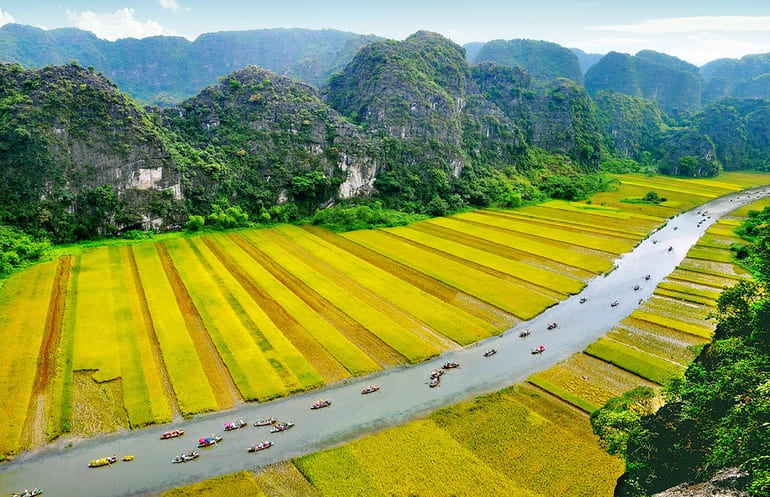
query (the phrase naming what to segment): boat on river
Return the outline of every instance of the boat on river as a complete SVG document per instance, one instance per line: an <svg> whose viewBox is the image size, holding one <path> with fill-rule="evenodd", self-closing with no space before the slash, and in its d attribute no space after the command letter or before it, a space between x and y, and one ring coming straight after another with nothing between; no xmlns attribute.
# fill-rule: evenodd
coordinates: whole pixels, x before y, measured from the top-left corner
<svg viewBox="0 0 770 497"><path fill-rule="evenodd" d="M165 440L179 437L183 435L184 434L184 430L180 429L174 429L176 430L168 431L164 432L160 437L161 440Z"/></svg>
<svg viewBox="0 0 770 497"><path fill-rule="evenodd" d="M118 461L118 457L116 455L112 455L112 456L91 460L88 465L88 466L92 468L96 468L106 466L110 466Z"/></svg>
<svg viewBox="0 0 770 497"><path fill-rule="evenodd" d="M528 336L531 334L531 330L527 329L526 329L519 332L519 337L523 338Z"/></svg>
<svg viewBox="0 0 770 497"><path fill-rule="evenodd" d="M224 430L226 431L230 431L237 430L248 425L249 424L245 421L239 418L239 420L232 422L225 422L224 425Z"/></svg>
<svg viewBox="0 0 770 497"><path fill-rule="evenodd" d="M540 347L536 347L532 349L531 350L531 354L542 354L545 350L545 346L543 345L538 346Z"/></svg>
<svg viewBox="0 0 770 497"><path fill-rule="evenodd" d="M485 357L490 357L498 352L497 351L497 350L493 348L488 350L482 355Z"/></svg>
<svg viewBox="0 0 770 497"><path fill-rule="evenodd" d="M253 444L246 450L250 453L257 452L262 450L267 449L273 446L273 442L271 441L265 441L258 444Z"/></svg>
<svg viewBox="0 0 770 497"><path fill-rule="evenodd" d="M611 303L611 307L615 307L619 305L619 301L617 299L615 300Z"/></svg>
<svg viewBox="0 0 770 497"><path fill-rule="evenodd" d="M284 422L282 423L275 424L271 430L271 433L282 432L287 430L291 428L296 424L292 422Z"/></svg>
<svg viewBox="0 0 770 497"><path fill-rule="evenodd" d="M461 365L457 362L448 362L450 361L446 362L442 365L442 369L453 369L458 367Z"/></svg>
<svg viewBox="0 0 770 497"><path fill-rule="evenodd" d="M275 424L278 420L274 417L264 419L255 421L253 424L255 427L262 426L269 426Z"/></svg>
<svg viewBox="0 0 770 497"><path fill-rule="evenodd" d="M212 446L223 440L223 436L211 436L213 437L208 437L200 438L198 442L198 446L199 448Z"/></svg>
<svg viewBox="0 0 770 497"><path fill-rule="evenodd" d="M430 379L429 386L430 388L434 388L438 386L440 382L440 381L439 377L435 377Z"/></svg>
<svg viewBox="0 0 770 497"><path fill-rule="evenodd" d="M332 402L331 401L330 399L323 399L315 402L311 405L311 409L319 409L324 408L330 406Z"/></svg>
<svg viewBox="0 0 770 497"><path fill-rule="evenodd" d="M198 458L201 454L197 451L194 450L187 453L183 453L175 457L170 461L173 463L183 463L191 461Z"/></svg>
<svg viewBox="0 0 770 497"><path fill-rule="evenodd" d="M25 489L24 491L11 494L11 497L34 497L39 495L43 493L43 490L40 488L34 488L34 489L30 491L31 490Z"/></svg>
<svg viewBox="0 0 770 497"><path fill-rule="evenodd" d="M381 386L377 385L370 385L365 388L361 390L361 394L367 394L375 392L379 390Z"/></svg>
<svg viewBox="0 0 770 497"><path fill-rule="evenodd" d="M556 322L552 322L554 323L550 323L547 327L547 330L552 330L556 328L558 326Z"/></svg>

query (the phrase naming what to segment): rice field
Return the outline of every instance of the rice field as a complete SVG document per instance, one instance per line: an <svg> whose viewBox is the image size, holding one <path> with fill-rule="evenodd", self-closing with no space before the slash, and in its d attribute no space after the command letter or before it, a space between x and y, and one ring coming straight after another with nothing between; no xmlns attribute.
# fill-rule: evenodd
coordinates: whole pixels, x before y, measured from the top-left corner
<svg viewBox="0 0 770 497"><path fill-rule="evenodd" d="M616 191L599 194L589 202L553 201L509 211L489 209L419 222L409 226L336 234L314 226L280 226L270 229L174 238L125 246L81 248L57 262L39 265L9 279L0 292L0 323L4 342L16 359L0 365L0 392L16 401L6 403L0 454L11 454L71 431L94 433L124 424L136 427L226 408L248 401L264 401L400 364L413 363L490 337L580 291L589 279L611 269L617 255L628 251L669 216L707 199L764 181L759 175L729 173L716 180L689 180L623 175ZM699 321L725 284L747 276L732 261L728 248L737 217L716 224L670 279L658 288L656 297L632 317L633 325L625 326L589 352L624 369L591 374L595 381L582 383L564 373L544 372L529 381L587 411L598 405L634 372L660 382L672 363L678 368L691 358L689 346L707 340L712 326ZM653 189L669 200L657 207L621 202ZM384 465L377 481L390 479ZM688 304L672 314L664 307ZM644 369L628 365L641 357ZM371 491L386 492L374 483ZM371 457L362 451L353 457ZM582 354L583 368L589 356Z"/></svg>

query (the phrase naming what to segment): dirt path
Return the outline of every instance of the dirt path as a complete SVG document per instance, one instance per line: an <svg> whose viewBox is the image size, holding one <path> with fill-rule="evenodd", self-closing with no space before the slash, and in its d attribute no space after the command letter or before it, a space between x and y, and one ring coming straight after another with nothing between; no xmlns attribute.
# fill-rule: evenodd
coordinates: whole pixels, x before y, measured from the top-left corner
<svg viewBox="0 0 770 497"><path fill-rule="evenodd" d="M133 281L131 284L134 288L137 294L141 309L142 317L147 335L151 345L154 360L156 368L159 372L167 398L169 399L174 420L179 421L182 417L177 398L172 386L166 366L163 358L159 341L153 323L140 277L135 257L133 251L129 246L126 250L130 266L129 270Z"/></svg>
<svg viewBox="0 0 770 497"><path fill-rule="evenodd" d="M30 398L22 441L22 446L33 447L43 445L46 441L45 403L49 399L54 378L56 374L56 357L58 352L61 335L72 257L64 256L59 259L51 291L47 313L43 337L38 355L37 369L33 383L32 394Z"/></svg>
<svg viewBox="0 0 770 497"><path fill-rule="evenodd" d="M179 275L165 246L161 243L156 243L156 247L163 267L169 282L173 290L179 308L185 320L186 326L203 366L205 373L215 395L219 409L227 409L244 402L244 401L208 332L192 300Z"/></svg>

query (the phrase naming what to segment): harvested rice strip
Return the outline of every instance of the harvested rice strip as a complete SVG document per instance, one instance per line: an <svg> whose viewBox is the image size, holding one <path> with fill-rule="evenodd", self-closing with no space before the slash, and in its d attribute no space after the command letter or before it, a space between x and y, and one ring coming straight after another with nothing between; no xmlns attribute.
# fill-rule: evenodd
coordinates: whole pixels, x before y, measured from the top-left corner
<svg viewBox="0 0 770 497"><path fill-rule="evenodd" d="M437 411L430 416L432 420L489 466L498 469L520 487L536 490L540 495L550 497L572 496L593 497L600 495L611 495L616 477L623 472L623 463L618 458L610 456L603 451L591 431L587 416L539 389L526 385L517 385L508 389L454 405Z"/></svg>
<svg viewBox="0 0 770 497"><path fill-rule="evenodd" d="M46 309L49 305L57 267L57 262L49 262L12 275L5 283L0 294L0 329L2 333L4 354L9 360L0 361L0 394L4 400L0 412L3 421L0 425L0 455L16 453L20 447L21 439L33 390L38 363L38 356L45 331L46 315L41 309Z"/></svg>
<svg viewBox="0 0 770 497"><path fill-rule="evenodd" d="M667 281L663 281L658 286L658 288L679 292L686 294L691 294L713 300L717 300L721 292L710 289L710 287L705 287L692 283L679 283Z"/></svg>
<svg viewBox="0 0 770 497"><path fill-rule="evenodd" d="M529 238L504 229L468 221L464 221L456 217L430 219L426 222L494 243L527 253L544 257L597 274L612 268L614 256L610 254L597 252L592 254L587 254L564 245L543 240L538 240L533 237Z"/></svg>
<svg viewBox="0 0 770 497"><path fill-rule="evenodd" d="M220 258L228 269L264 312L266 317L278 328L322 377L328 383L347 377L351 374L361 374L370 372L378 368L377 364L333 327L295 294L287 288L252 258L230 237L217 235L206 239L208 244L210 240L215 241L219 250L214 249L213 244L208 245Z"/></svg>
<svg viewBox="0 0 770 497"><path fill-rule="evenodd" d="M695 272L723 277L744 278L750 277L750 274L735 264L718 262L699 259L687 258L679 265L680 268Z"/></svg>
<svg viewBox="0 0 770 497"><path fill-rule="evenodd" d="M110 267L108 246L86 251L81 255L80 272L77 291L78 295L76 312L75 316L73 370L94 370L93 380L99 382L109 381L121 375L114 306L115 302L111 294L113 273L105 269Z"/></svg>
<svg viewBox="0 0 770 497"><path fill-rule="evenodd" d="M480 320L410 285L390 274L310 234L306 231L286 224L275 229L312 254L331 265L338 271L350 278L356 279L382 298L392 302L424 323L460 344L465 345L490 336L494 328Z"/></svg>
<svg viewBox="0 0 770 497"><path fill-rule="evenodd" d="M345 338L356 346L379 365L403 363L405 358L359 323L346 314L314 289L295 276L260 250L242 234L232 235L233 240L247 253L273 276L293 292L317 313L343 334Z"/></svg>
<svg viewBox="0 0 770 497"><path fill-rule="evenodd" d="M561 399L590 414L599 409L601 405L592 403L581 396L575 394L549 381L542 374L536 374L529 377L527 381L532 384Z"/></svg>
<svg viewBox="0 0 770 497"><path fill-rule="evenodd" d="M236 297L232 295L231 286L221 276L227 272L220 264L214 265L210 252L204 255L199 240L186 240L170 240L165 242L165 246L202 320L211 339L239 390L246 400L257 400L264 401L284 395L290 391L298 389L298 379L280 363L272 364L261 350L269 351L273 348L263 336L253 337L233 306L239 306Z"/></svg>
<svg viewBox="0 0 770 497"><path fill-rule="evenodd" d="M454 217L461 220L467 220L476 222L486 225L505 229L512 232L521 233L543 239L552 240L615 254L620 254L629 251L636 244L636 240L630 240L613 237L596 235L565 229L550 227L543 224L537 225L531 223L519 221L505 216L488 211L477 211L458 215Z"/></svg>
<svg viewBox="0 0 770 497"><path fill-rule="evenodd" d="M259 232L249 232L244 235L260 250L307 285L313 288L338 308L358 322L392 348L412 362L419 362L427 358L439 354L439 349L425 341L400 325L385 314L369 306L357 297L335 283L328 281L325 277L303 262L284 251L283 247Z"/></svg>
<svg viewBox="0 0 770 497"><path fill-rule="evenodd" d="M432 329L416 318L380 295L366 288L360 280L365 277L361 274L351 277L336 269L323 259L316 257L308 251L299 246L277 230L262 231L262 235L278 244L295 257L344 290L354 295L367 305L388 316L395 322L432 346L440 350L456 348L456 344L440 333Z"/></svg>
<svg viewBox="0 0 770 497"><path fill-rule="evenodd" d="M441 488L441 495L514 495L524 497L536 497L536 493L515 485L503 474L482 460L430 420L419 420L359 440L349 445L348 449L364 469L373 485L386 495L410 496L435 494L435 490Z"/></svg>
<svg viewBox="0 0 770 497"><path fill-rule="evenodd" d="M710 339L713 333L713 329L705 326L698 326L688 323L654 314L637 310L630 315L634 318L638 319L686 333L700 337Z"/></svg>
<svg viewBox="0 0 770 497"><path fill-rule="evenodd" d="M522 319L530 319L555 303L555 299L548 298L528 291L509 282L472 269L448 259L438 257L431 253L401 242L396 238L381 231L361 231L347 233L343 236L446 283L515 315Z"/></svg>
<svg viewBox="0 0 770 497"><path fill-rule="evenodd" d="M654 292L654 295L667 297L678 300L691 303L699 304L711 307L716 307L716 300L710 299L687 293L674 291L661 288L657 288Z"/></svg>
<svg viewBox="0 0 770 497"><path fill-rule="evenodd" d="M634 347L606 338L601 338L596 342L590 345L585 349L586 353L615 365L649 380L662 385L669 379L674 376L683 374L685 367Z"/></svg>
<svg viewBox="0 0 770 497"><path fill-rule="evenodd" d="M310 483L291 462L287 462L278 464L271 465L260 470L255 476L257 483L266 497L289 497L293 496L312 497L320 497L320 494L314 489Z"/></svg>
<svg viewBox="0 0 770 497"><path fill-rule="evenodd" d="M615 327L606 336L616 341L632 346L649 353L677 363L685 366L694 360L696 354L691 346L693 344L680 338L677 334L677 332L671 331L667 333L652 333L640 330L623 327Z"/></svg>
<svg viewBox="0 0 770 497"><path fill-rule="evenodd" d="M481 265L511 276L515 278L555 292L557 296L560 295L564 296L579 292L585 285L581 282L565 276L482 251L451 240L447 238L439 237L411 229L407 227L396 230L385 230L424 246L452 255L473 265Z"/></svg>
<svg viewBox="0 0 770 497"><path fill-rule="evenodd" d="M182 414L186 416L201 412L216 410L218 405L205 371L188 330L187 325L170 283L165 276L165 270L154 244L146 243L132 246L146 300L161 349L162 353Z"/></svg>
<svg viewBox="0 0 770 497"><path fill-rule="evenodd" d="M714 310L710 306L673 299L666 297L661 297L656 295L647 300L640 310L653 312L662 315L670 316L697 325L704 324Z"/></svg>
<svg viewBox="0 0 770 497"><path fill-rule="evenodd" d="M497 243L492 242L431 223L424 221L410 224L409 228L423 232L434 236L453 240L466 246L487 252L507 259L521 262L530 266L562 274L571 278L586 282L595 276L594 273L540 256L522 251Z"/></svg>
<svg viewBox="0 0 770 497"><path fill-rule="evenodd" d="M518 320L513 316L484 302L426 275L386 257L382 256L376 252L333 233L326 229L308 225L301 228L329 243L381 269L413 286L478 318L490 324L496 332L502 331L516 324Z"/></svg>

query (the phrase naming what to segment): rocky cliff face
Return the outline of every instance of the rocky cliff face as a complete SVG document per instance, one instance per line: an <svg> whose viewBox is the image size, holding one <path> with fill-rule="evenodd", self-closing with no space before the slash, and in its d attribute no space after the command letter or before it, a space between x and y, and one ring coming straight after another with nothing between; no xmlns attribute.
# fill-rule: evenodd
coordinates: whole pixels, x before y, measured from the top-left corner
<svg viewBox="0 0 770 497"><path fill-rule="evenodd" d="M134 228L147 228L172 221L168 214L182 197L181 176L148 116L105 79L77 66L54 66L27 72L17 65L3 64L0 68L0 133L5 146L0 149L3 183L0 187L0 198L4 199L3 218L23 219L22 225L49 229L65 240L78 236L75 232L93 230L103 234Z"/></svg>
<svg viewBox="0 0 770 497"><path fill-rule="evenodd" d="M748 497L748 493L745 489L748 473L737 468L727 468L718 472L706 482L696 483L687 483L681 484L659 493L654 494L652 497Z"/></svg>

